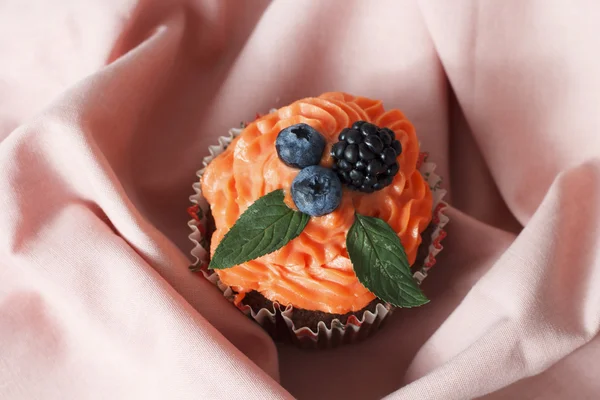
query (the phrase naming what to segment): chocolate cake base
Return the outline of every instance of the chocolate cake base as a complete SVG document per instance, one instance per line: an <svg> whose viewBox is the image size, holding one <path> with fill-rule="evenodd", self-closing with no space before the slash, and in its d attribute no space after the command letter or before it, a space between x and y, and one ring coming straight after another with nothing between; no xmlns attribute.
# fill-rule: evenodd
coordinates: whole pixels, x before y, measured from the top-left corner
<svg viewBox="0 0 600 400"><path fill-rule="evenodd" d="M371 323L363 322L358 329L348 329L347 324L350 317L355 316L357 321L363 321L363 315L367 310L375 313L377 305L380 304L390 312L392 307L378 299L374 300L361 310L344 314L332 314L319 311L314 311L297 308L285 313L287 317L291 319L294 325L293 331L282 315L282 307L276 307L274 303L255 290L245 295L242 303L251 307L255 313L264 308L276 314L274 320L268 319L261 320L261 325L276 342L291 343L298 347L306 349L321 349L338 347L338 345L358 342L370 336L378 330L381 324L385 319L377 318ZM318 329L319 322L323 322L327 329ZM311 331L304 330L298 331L302 328L307 328Z"/></svg>
<svg viewBox="0 0 600 400"><path fill-rule="evenodd" d="M292 313L291 318L294 323L295 328L306 327L317 333L317 326L320 321L324 322L327 327L331 327L333 320L338 319L342 324L346 324L350 316L354 316L359 319L362 319L362 314L367 311L375 312L376 304L384 304L384 302L378 299L375 299L362 309L356 312L350 312L343 314L336 314L319 311L315 311L298 308L294 308ZM247 293L242 302L252 308L256 312L265 307L270 310L274 310L274 303L255 290Z"/></svg>

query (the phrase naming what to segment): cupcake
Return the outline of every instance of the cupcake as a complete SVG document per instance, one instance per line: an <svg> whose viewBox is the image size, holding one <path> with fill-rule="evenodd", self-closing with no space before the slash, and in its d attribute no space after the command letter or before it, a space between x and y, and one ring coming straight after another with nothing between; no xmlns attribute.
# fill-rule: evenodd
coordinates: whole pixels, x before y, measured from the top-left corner
<svg viewBox="0 0 600 400"><path fill-rule="evenodd" d="M218 146L212 146L195 188L191 239L197 244L192 254L198 259L194 267L215 283L234 304L264 327L275 339L290 341L304 347L331 347L360 340L374 333L395 308L418 307L429 301L418 285L435 261L447 220L441 211L445 205L439 179L420 151L414 127L398 109L385 111L381 101L336 92L297 101L263 116L220 139Z"/></svg>

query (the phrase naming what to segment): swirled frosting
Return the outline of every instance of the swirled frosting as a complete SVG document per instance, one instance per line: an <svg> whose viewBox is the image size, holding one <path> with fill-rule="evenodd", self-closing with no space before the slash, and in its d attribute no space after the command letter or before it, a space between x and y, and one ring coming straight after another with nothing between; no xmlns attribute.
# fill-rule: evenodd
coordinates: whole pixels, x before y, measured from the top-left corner
<svg viewBox="0 0 600 400"><path fill-rule="evenodd" d="M311 125L323 135L328 143L320 164L329 168L334 163L329 153L340 131L360 119L393 129L404 150L398 158L400 168L391 185L379 191L369 194L344 189L341 205L333 212L321 217L312 217L302 233L278 251L234 267L216 271L222 281L238 292L237 302L241 301L246 293L255 290L270 300L300 308L340 314L357 311L364 307L376 297L357 280L346 249L346 235L354 220L354 212L383 219L398 233L411 265L415 260L422 232L430 222L432 211L432 196L429 188L416 167L419 151L419 145L412 125L399 110L385 111L381 101L336 92L299 100L249 124L227 149L210 163L202 177L202 193L210 205L216 228L211 239L211 254L242 213L261 196L280 188L285 189L287 205L294 206L288 191L298 170L287 166L278 158L275 146L276 137L283 128L299 123Z"/></svg>

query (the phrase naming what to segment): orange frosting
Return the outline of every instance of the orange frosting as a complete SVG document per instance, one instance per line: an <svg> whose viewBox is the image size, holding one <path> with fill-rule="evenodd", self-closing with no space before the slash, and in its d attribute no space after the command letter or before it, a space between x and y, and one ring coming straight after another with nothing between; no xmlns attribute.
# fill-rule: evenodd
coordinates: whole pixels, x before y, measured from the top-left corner
<svg viewBox="0 0 600 400"><path fill-rule="evenodd" d="M320 217L312 217L302 233L278 251L234 267L216 271L222 282L232 287L238 294L236 301L240 301L246 293L256 290L272 301L305 309L341 314L362 309L376 297L357 280L346 250L346 235L354 220L354 212L383 219L396 231L406 251L410 265L414 263L421 238L420 234L430 222L432 211L432 197L429 187L416 168L419 147L414 128L399 110L385 111L381 101L336 92L297 101L249 124L227 149L210 163L202 177L202 193L210 205L216 228L211 240L211 254L242 213L261 196L281 188L285 189L287 205L294 206L288 192L293 179L299 171L289 167L279 160L275 147L276 137L283 128L302 122L312 126L324 136L328 143L320 165L330 167L333 161L329 153L340 131L358 120L364 120L394 130L396 137L402 144L403 152L398 158L400 169L390 186L370 194L350 191L345 188L340 206L333 213Z"/></svg>

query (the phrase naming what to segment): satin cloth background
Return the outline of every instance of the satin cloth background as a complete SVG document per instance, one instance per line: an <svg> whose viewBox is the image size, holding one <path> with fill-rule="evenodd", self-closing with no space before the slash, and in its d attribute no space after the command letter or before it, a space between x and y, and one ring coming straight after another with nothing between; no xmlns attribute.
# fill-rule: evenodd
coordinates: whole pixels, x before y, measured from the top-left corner
<svg viewBox="0 0 600 400"><path fill-rule="evenodd" d="M600 393L600 140L600 3L594 0L420 1L290 1L28 0L0 0L0 399L91 399L110 398L373 399L460 399L484 396L489 399L593 399ZM452 206L444 251L423 287L432 302L424 308L399 311L381 333L363 344L317 353L275 346L264 332L230 305L213 286L188 271L190 243L186 209L196 168L216 137L261 111L334 89L384 100L385 107L402 109L415 125L423 147L438 165Z"/></svg>

